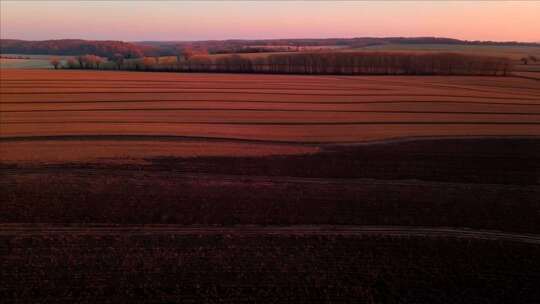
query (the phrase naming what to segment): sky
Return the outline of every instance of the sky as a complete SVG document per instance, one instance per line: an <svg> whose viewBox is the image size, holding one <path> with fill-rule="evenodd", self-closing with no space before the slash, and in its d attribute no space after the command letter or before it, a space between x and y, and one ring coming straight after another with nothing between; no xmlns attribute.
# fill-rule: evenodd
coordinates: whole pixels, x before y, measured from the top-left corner
<svg viewBox="0 0 540 304"><path fill-rule="evenodd" d="M0 0L0 38L39 40L72 38L102 40L144 41L149 40L204 40L249 39L302 38L418 36L433 36L472 40L515 41L540 42L540 1L132 1L48 1Z"/></svg>

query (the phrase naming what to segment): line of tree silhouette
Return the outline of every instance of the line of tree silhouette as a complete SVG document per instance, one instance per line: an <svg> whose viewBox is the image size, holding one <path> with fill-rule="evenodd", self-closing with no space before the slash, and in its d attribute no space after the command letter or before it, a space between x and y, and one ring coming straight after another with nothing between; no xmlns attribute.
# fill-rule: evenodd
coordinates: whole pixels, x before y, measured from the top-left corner
<svg viewBox="0 0 540 304"><path fill-rule="evenodd" d="M229 55L211 56L186 51L175 56L161 57L146 57L135 59L126 59L121 54L117 54L107 59L94 55L86 55L68 59L61 67L73 69L107 69L149 71L187 72L259 73L292 74L318 74L355 75L496 75L503 76L509 74L512 69L512 62L509 58L452 53L416 53L394 52L313 52L272 54L260 56L246 56L235 54ZM60 67L59 59L52 59L51 64L56 68Z"/></svg>

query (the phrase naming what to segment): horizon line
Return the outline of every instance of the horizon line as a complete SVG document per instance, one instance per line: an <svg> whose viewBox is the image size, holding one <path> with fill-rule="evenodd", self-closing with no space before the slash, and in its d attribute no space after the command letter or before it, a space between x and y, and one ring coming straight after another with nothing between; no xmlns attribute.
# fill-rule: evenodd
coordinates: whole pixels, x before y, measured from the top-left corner
<svg viewBox="0 0 540 304"><path fill-rule="evenodd" d="M448 39L464 42L482 42L505 43L540 44L540 41L499 40L486 40L476 39L472 40L468 39L462 39L445 36L347 36L328 36L324 37L311 38L303 37L271 38L234 38L212 39L181 40L169 39L159 39L155 40L151 39L133 40L111 39L99 39L77 38L60 38L38 39L25 39L6 37L1 37L0 40L36 41L51 41L72 40L95 41L113 41L133 43L152 42L197 42L220 41L268 41L291 40L319 40L342 39L387 39L404 38L408 39L423 38Z"/></svg>

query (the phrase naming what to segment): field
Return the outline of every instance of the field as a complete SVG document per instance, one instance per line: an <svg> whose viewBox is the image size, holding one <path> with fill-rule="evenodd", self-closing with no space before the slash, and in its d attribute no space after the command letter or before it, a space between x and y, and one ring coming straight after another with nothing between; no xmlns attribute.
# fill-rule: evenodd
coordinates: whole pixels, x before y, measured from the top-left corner
<svg viewBox="0 0 540 304"><path fill-rule="evenodd" d="M38 299L64 303L105 303L234 302L445 303L539 303L540 261L540 82L523 77L385 76L322 76L168 73L0 69L0 220L0 296L10 302L34 302Z"/></svg>
<svg viewBox="0 0 540 304"><path fill-rule="evenodd" d="M25 59L27 58L22 59L16 58L17 59L7 58L0 58L0 65L2 69L42 69L51 68L53 67L49 64L49 60L45 59Z"/></svg>
<svg viewBox="0 0 540 304"><path fill-rule="evenodd" d="M368 50L372 51L376 50L385 51L409 51L432 52L459 52L479 55L500 56L508 57L515 60L532 55L533 56L540 56L540 47L534 46L508 46L486 45L460 45L438 44L384 44L380 45L375 45L357 49L358 50Z"/></svg>
<svg viewBox="0 0 540 304"><path fill-rule="evenodd" d="M53 68L49 61L53 57L57 57L64 61L70 56L43 55L19 54L0 54L4 58L0 58L0 68L3 69L51 69Z"/></svg>
<svg viewBox="0 0 540 304"><path fill-rule="evenodd" d="M259 76L195 74L64 71L55 72L4 70L2 74L2 137L101 135L159 135L286 142L325 143L356 142L404 137L439 136L471 136L540 135L540 92L537 81L516 78L464 77L390 77L286 76L264 75Z"/></svg>
<svg viewBox="0 0 540 304"><path fill-rule="evenodd" d="M540 59L540 47L534 46L506 46L484 45L459 45L437 44L384 44L382 45L377 45L360 48L354 48L349 50L362 51L378 51L428 53L439 52L451 52L474 55L497 56L509 58L514 62L514 69L517 74L523 73L526 76L539 79L538 73L540 72L540 61L535 62L530 60L527 64L523 64L520 59L532 56Z"/></svg>
<svg viewBox="0 0 540 304"><path fill-rule="evenodd" d="M198 302L213 303L291 302L300 303L328 302L353 303L363 299L366 303L409 303L535 303L540 296L537 286L540 263L532 258L540 255L540 245L505 241L432 238L427 236L386 236L337 231L329 234L310 234L308 229L301 234L285 230L279 231L267 230L244 232L232 229L199 232L195 229L186 235L149 228L151 234L135 230L90 233L86 231L48 231L47 237L37 239L33 231L21 233L16 237L2 233L0 240L9 242L12 257L3 266L4 275L0 280L4 299L39 297L43 301L66 303L155 303ZM118 249L129 248L127 252Z"/></svg>

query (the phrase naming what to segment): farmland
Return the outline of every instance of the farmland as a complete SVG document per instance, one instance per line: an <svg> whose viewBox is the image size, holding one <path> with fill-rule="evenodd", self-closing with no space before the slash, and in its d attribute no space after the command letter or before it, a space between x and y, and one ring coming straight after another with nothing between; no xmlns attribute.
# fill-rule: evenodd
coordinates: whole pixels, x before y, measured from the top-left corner
<svg viewBox="0 0 540 304"><path fill-rule="evenodd" d="M356 142L404 137L439 136L493 136L516 135L523 136L540 134L540 119L538 82L516 78L492 77L404 77L288 76L260 75L247 79L242 75L231 75L113 72L63 71L55 72L4 70L2 74L2 137L98 135L161 135L286 142L325 143Z"/></svg>
<svg viewBox="0 0 540 304"><path fill-rule="evenodd" d="M0 64L2 68L3 69L16 68L20 69L31 68L48 68L49 64L47 60L35 59L12 59L0 58Z"/></svg>
<svg viewBox="0 0 540 304"><path fill-rule="evenodd" d="M31 302L36 298L78 303L135 302L176 302L178 298L219 302L281 302L452 303L530 303L539 302L540 244L540 86L537 80L520 77L454 76L362 76L264 75L0 69L0 258L1 262L0 296L13 302Z"/></svg>
<svg viewBox="0 0 540 304"><path fill-rule="evenodd" d="M440 52L452 52L464 54L469 54L491 56L499 56L508 58L514 62L514 71L524 73L539 79L537 74L540 70L540 63L536 61L530 62L523 64L522 59L531 56L536 58L540 57L540 47L536 46L523 46L479 45L461 45L439 44L412 44L408 45L402 44L384 44L350 49L347 51L369 51L396 52L396 53L409 52L432 54Z"/></svg>
<svg viewBox="0 0 540 304"><path fill-rule="evenodd" d="M532 55L535 56L540 56L540 46L512 46L490 45L467 45L435 44L411 44L407 45L403 44L380 44L382 45L377 45L358 48L355 50L384 51L402 51L431 52L459 52L479 55L479 54L495 56L504 56L516 60Z"/></svg>
<svg viewBox="0 0 540 304"><path fill-rule="evenodd" d="M170 232L165 229L148 229L146 233L133 229L88 233L97 230L88 228L82 231L72 230L62 231L46 230L46 237L37 238L32 229L12 235L3 232L0 236L1 242L9 242L11 257L3 266L4 275L0 279L4 298L26 301L34 297L61 303L142 303L176 302L180 297L186 301L201 302L285 302L310 303L322 301L348 303L355 303L358 298L374 303L394 303L398 301L421 303L505 303L511 302L534 303L539 297L537 275L540 270L539 260L530 258L540 256L539 245L499 240L482 240L472 241L460 238L440 238L428 236L384 236L360 232L313 234L307 229L291 232L286 229L279 231L267 229L240 231L236 229L225 229L218 232L193 230L186 234ZM120 248L129 248L125 253Z"/></svg>
<svg viewBox="0 0 540 304"><path fill-rule="evenodd" d="M50 59L54 57L59 59L64 64L69 57L69 56L42 55L30 54L0 54L0 69L51 69L54 67L49 63Z"/></svg>

